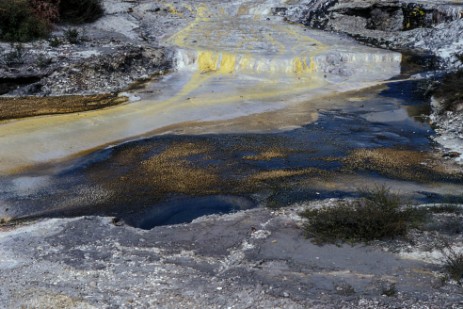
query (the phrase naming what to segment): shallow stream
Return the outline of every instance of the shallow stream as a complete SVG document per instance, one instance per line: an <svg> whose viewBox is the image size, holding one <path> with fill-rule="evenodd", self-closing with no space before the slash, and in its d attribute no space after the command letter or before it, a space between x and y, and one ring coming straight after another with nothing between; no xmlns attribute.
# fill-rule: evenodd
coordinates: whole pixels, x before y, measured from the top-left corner
<svg viewBox="0 0 463 309"><path fill-rule="evenodd" d="M356 196L359 188L385 185L411 199L427 202L439 201L463 191L462 175L454 173L436 160L429 136L434 133L427 122L429 100L423 96L419 81L381 82L400 74L400 54L361 46L348 39L287 24L283 20L268 14L275 1L240 1L241 5L208 6L204 3L197 3L189 8L196 16L190 25L164 42L177 47L176 71L133 92L141 101L102 110L71 115L40 117L0 123L0 217L18 219L41 217L96 215L114 216L133 226L149 229L157 225L187 222L206 214L231 212L258 206L278 207L313 199Z"/></svg>

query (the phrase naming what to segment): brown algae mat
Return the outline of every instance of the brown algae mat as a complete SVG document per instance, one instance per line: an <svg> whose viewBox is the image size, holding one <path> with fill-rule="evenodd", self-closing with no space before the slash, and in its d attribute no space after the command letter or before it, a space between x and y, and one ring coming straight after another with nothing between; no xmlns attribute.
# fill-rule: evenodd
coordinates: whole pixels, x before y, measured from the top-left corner
<svg viewBox="0 0 463 309"><path fill-rule="evenodd" d="M97 95L77 95L50 97L0 97L0 120L5 120L37 116L72 113L88 111L103 108L120 104L127 102L127 98L118 96L111 94L101 94Z"/></svg>

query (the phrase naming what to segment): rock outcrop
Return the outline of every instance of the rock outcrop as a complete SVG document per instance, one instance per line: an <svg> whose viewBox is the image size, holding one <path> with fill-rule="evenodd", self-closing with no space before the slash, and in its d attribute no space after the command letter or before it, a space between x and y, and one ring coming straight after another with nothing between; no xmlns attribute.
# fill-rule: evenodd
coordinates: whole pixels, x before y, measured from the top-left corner
<svg viewBox="0 0 463 309"><path fill-rule="evenodd" d="M459 57L463 44L463 39L461 35L463 28L463 5L450 1L390 0L380 2L372 0L367 1L337 0L324 1L316 0L305 0L287 9L285 16L293 22L299 22L311 27L344 33L370 45L397 50L419 52L436 58L435 64L440 67L452 69L462 67L462 63Z"/></svg>

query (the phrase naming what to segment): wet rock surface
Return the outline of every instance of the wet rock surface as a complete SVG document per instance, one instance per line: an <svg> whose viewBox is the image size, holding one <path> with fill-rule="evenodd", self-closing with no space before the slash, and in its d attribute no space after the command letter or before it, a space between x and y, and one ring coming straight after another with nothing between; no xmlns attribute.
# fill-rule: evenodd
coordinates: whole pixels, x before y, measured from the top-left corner
<svg viewBox="0 0 463 309"><path fill-rule="evenodd" d="M303 222L297 214L302 208L298 206L276 211L257 209L220 217L214 216L203 218L186 225L159 227L145 231L114 223L110 218L87 217L81 218L44 220L11 230L3 228L0 237L0 246L2 250L0 279L5 283L0 286L0 301L7 307L47 306L53 308L65 304L71 308L134 308L149 307L172 308L242 308L246 307L261 308L369 308L432 307L459 308L463 303L460 287L454 283L440 284L441 266L417 259L405 243L348 246L314 245L303 236L300 226ZM314 207L333 203L333 200L305 206Z"/></svg>
<svg viewBox="0 0 463 309"><path fill-rule="evenodd" d="M424 52L435 58L435 65L447 68L455 68L463 66L458 57L462 43L460 34L463 28L462 14L463 10L463 4L452 1L424 1L416 0L360 1L344 0L316 1L302 1L290 8L287 12L287 18L295 22L300 22L312 27L345 33L367 44L380 47L405 51L411 50Z"/></svg>
<svg viewBox="0 0 463 309"><path fill-rule="evenodd" d="M368 45L401 51L418 55L420 65L435 69L454 70L461 69L463 65L461 54L463 43L461 36L463 29L463 4L455 1L426 1L412 0L365 1L345 0L315 1L303 1L290 7L285 13L288 19L295 22L300 22L308 26L331 31L345 33ZM463 120L462 110L443 113L439 112L439 102L435 102L431 120L436 129L437 135L433 138L444 151L447 158L453 158L460 162L463 145L461 124Z"/></svg>
<svg viewBox="0 0 463 309"><path fill-rule="evenodd" d="M436 127L435 131L438 134L432 138L444 149L444 158L454 160L462 164L463 162L463 113L461 110L457 111L441 111L442 102L434 98L433 99L433 112L431 116L431 122Z"/></svg>

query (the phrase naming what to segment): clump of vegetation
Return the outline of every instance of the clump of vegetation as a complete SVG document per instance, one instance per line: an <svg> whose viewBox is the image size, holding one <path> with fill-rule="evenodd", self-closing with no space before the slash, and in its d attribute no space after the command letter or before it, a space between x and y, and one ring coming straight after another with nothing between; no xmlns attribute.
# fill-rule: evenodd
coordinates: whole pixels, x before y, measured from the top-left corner
<svg viewBox="0 0 463 309"><path fill-rule="evenodd" d="M409 30L422 27L430 27L431 24L426 17L427 14L422 5L415 4L409 3L403 10L404 15L403 26L403 30Z"/></svg>
<svg viewBox="0 0 463 309"><path fill-rule="evenodd" d="M41 68L44 68L49 66L53 62L52 58L48 57L47 56L43 54L39 54L36 59L36 65Z"/></svg>
<svg viewBox="0 0 463 309"><path fill-rule="evenodd" d="M27 0L33 12L38 19L45 22L49 27L53 23L58 21L60 13L58 6L61 0Z"/></svg>
<svg viewBox="0 0 463 309"><path fill-rule="evenodd" d="M395 283L390 283L386 282L382 284L381 289L381 295L383 295L389 297L393 297L397 296L398 292L397 288Z"/></svg>
<svg viewBox="0 0 463 309"><path fill-rule="evenodd" d="M10 65L19 64L23 64L24 52L23 44L19 43L17 44L12 44L12 50L4 55L4 60L6 64Z"/></svg>
<svg viewBox="0 0 463 309"><path fill-rule="evenodd" d="M75 24L94 21L103 15L103 8L101 4L101 0L8 0L2 0L0 3L0 40L15 42L25 42L40 38L44 38L48 36L52 28L52 24L56 22L71 23Z"/></svg>
<svg viewBox="0 0 463 309"><path fill-rule="evenodd" d="M6 224L12 221L12 218L10 217L0 217L0 225Z"/></svg>
<svg viewBox="0 0 463 309"><path fill-rule="evenodd" d="M458 205L452 204L448 203L450 204L445 204L429 207L428 208L429 211L436 214L442 214L440 213L450 214L448 213L458 214L463 213L463 208Z"/></svg>
<svg viewBox="0 0 463 309"><path fill-rule="evenodd" d="M443 239L439 245L437 246L443 257L443 261L444 269L447 274L447 278L445 279L450 279L455 280L458 284L463 285L463 252L455 250L447 239Z"/></svg>
<svg viewBox="0 0 463 309"><path fill-rule="evenodd" d="M80 41L80 34L78 30L74 28L70 28L64 32L64 36L67 41L71 44L78 44Z"/></svg>
<svg viewBox="0 0 463 309"><path fill-rule="evenodd" d="M409 228L419 223L424 219L424 215L419 210L409 206L403 206L399 195L393 193L385 187L378 187L372 190L367 190L363 192L364 197L360 199L351 201L339 201L336 206L317 209L309 209L300 214L309 221L305 225L306 236L313 238L316 243L358 242L385 239L405 236Z"/></svg>
<svg viewBox="0 0 463 309"><path fill-rule="evenodd" d="M61 45L63 43L58 37L54 36L52 37L48 40L50 47L57 47Z"/></svg>
<svg viewBox="0 0 463 309"><path fill-rule="evenodd" d="M77 24L82 23L88 22L92 22L96 20L103 15L103 8L101 4L101 0L65 0L59 2L59 11L61 20L65 22Z"/></svg>
<svg viewBox="0 0 463 309"><path fill-rule="evenodd" d="M457 253L453 250L445 257L446 261L445 266L444 266L450 278L460 283L461 285L463 278L463 253Z"/></svg>
<svg viewBox="0 0 463 309"><path fill-rule="evenodd" d="M453 73L448 74L437 87L434 92L435 99L438 99L441 103L440 113L443 113L447 111L457 111L463 108L463 89L461 86L463 83L463 69Z"/></svg>
<svg viewBox="0 0 463 309"><path fill-rule="evenodd" d="M47 19L42 19L30 5L28 0L10 0L6 1L0 1L0 39L13 42L26 42L38 38L42 38L47 36L49 31L49 25Z"/></svg>
<svg viewBox="0 0 463 309"><path fill-rule="evenodd" d="M372 149L357 149L349 153L348 156L342 159L345 166L345 170L364 170L376 172L393 179L397 179L410 180L420 182L426 182L432 180L437 180L442 179L460 181L462 176L461 173L450 172L441 164L437 162L428 154L424 152L403 149L389 148L374 148Z"/></svg>

